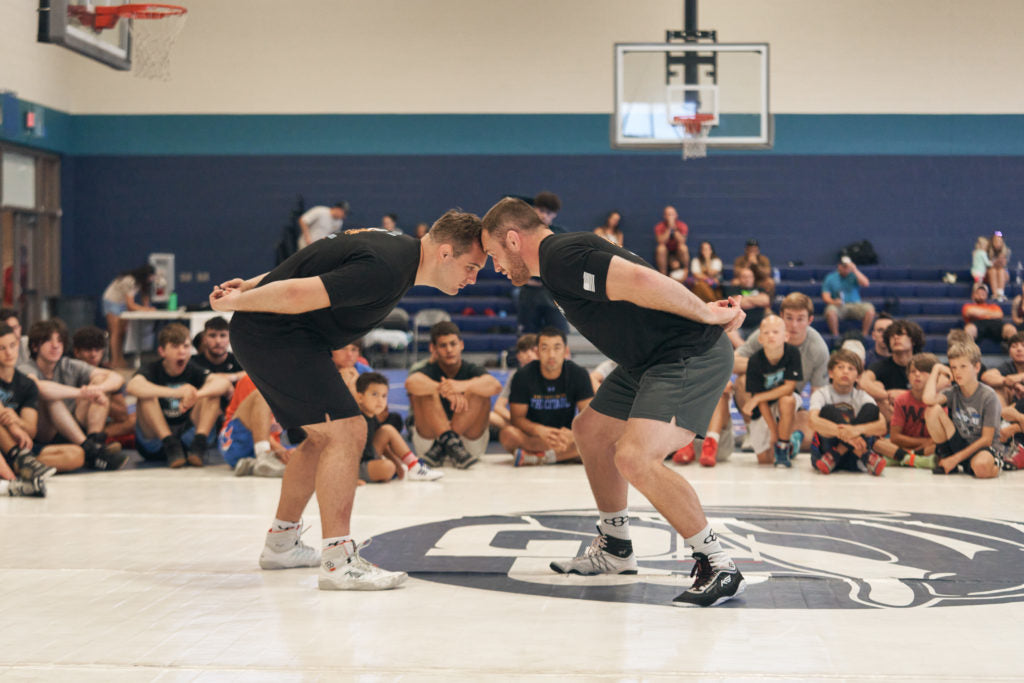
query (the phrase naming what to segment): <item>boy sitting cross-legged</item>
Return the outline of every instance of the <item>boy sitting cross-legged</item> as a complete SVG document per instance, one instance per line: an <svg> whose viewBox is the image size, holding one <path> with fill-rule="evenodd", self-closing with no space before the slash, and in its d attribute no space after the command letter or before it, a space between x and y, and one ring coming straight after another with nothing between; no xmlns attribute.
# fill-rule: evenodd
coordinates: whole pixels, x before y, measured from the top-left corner
<svg viewBox="0 0 1024 683"><path fill-rule="evenodd" d="M164 456L170 468L178 468L188 464L198 467L204 466L203 457L208 445L208 438L220 412L220 398L232 390L231 383L221 374L212 373L191 362L193 348L188 328L178 323L171 323L161 330L158 337L158 351L161 358L140 369L127 385L127 392L137 398L136 444L141 455L149 461ZM189 447L187 455L182 444Z"/></svg>
<svg viewBox="0 0 1024 683"><path fill-rule="evenodd" d="M777 466L791 467L792 448L790 438L800 397L795 393L797 385L803 381L801 358L797 348L785 342L785 328L782 318L769 314L763 319L759 328L759 338L762 348L749 358L746 374L746 386L750 396L742 408L743 413L752 418L750 425L750 437L759 462L764 464L773 462Z"/></svg>
<svg viewBox="0 0 1024 683"><path fill-rule="evenodd" d="M880 475L886 464L885 459L870 449L874 438L887 432L886 422L873 398L864 391L856 387L856 382L863 370L862 362L859 356L848 350L842 349L831 354L828 366L830 385L814 391L810 401L810 423L814 433L811 446L812 465L823 474L829 474L837 469L856 471L867 471L874 475Z"/></svg>
<svg viewBox="0 0 1024 683"><path fill-rule="evenodd" d="M992 450L993 438L1000 424L1001 405L995 390L979 382L980 362L980 350L974 342L951 344L947 352L949 367L936 363L930 374L923 393L923 402L930 407L924 412L929 434L936 444L936 464L934 474L948 474L959 470L979 478L997 478L1002 465L1002 458ZM950 380L953 384L940 391L939 384L941 377Z"/></svg>
<svg viewBox="0 0 1024 683"><path fill-rule="evenodd" d="M908 366L908 377L910 389L898 394L894 401L892 418L889 437L878 438L872 449L886 458L887 464L932 469L935 465L935 444L928 432L924 417L927 406L922 400L925 386L932 369L937 362L937 358L931 353L918 353L911 357Z"/></svg>
<svg viewBox="0 0 1024 683"><path fill-rule="evenodd" d="M355 398L367 424L367 439L359 469L359 479L365 482L387 482L396 476L414 481L433 481L443 477L443 472L431 469L426 463L417 458L393 425L380 422L377 417L387 406L389 385L385 376L375 372L360 374L356 382Z"/></svg>

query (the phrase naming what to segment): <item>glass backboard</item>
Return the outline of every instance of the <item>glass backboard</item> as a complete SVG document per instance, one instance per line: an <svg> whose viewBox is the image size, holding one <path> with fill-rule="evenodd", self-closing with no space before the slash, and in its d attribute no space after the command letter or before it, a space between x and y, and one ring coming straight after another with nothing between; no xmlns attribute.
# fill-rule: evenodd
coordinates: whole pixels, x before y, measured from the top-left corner
<svg viewBox="0 0 1024 683"><path fill-rule="evenodd" d="M733 148L771 148L772 128L769 107L768 69L768 44L673 43L615 44L615 109L612 123L611 142L613 148L680 148L685 130L682 123L689 115L704 114L711 116L713 124L707 143L708 147Z"/></svg>
<svg viewBox="0 0 1024 683"><path fill-rule="evenodd" d="M120 19L110 28L93 28L90 24L90 17L94 16L93 8L100 6L113 6L126 4L126 0L40 0L38 41L57 44L120 70L129 70L131 66L131 54L130 19Z"/></svg>

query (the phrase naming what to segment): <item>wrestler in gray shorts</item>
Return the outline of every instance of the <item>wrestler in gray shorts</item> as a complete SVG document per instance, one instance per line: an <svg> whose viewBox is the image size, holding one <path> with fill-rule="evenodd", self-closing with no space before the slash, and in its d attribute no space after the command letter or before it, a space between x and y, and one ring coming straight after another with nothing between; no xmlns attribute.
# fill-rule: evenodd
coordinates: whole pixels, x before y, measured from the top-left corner
<svg viewBox="0 0 1024 683"><path fill-rule="evenodd" d="M617 419L640 418L669 422L674 418L678 426L703 436L720 397L732 373L733 365L733 350L727 336L723 333L714 345L703 354L678 361L656 365L648 369L638 380L620 365L601 384L589 407L603 414Z"/></svg>

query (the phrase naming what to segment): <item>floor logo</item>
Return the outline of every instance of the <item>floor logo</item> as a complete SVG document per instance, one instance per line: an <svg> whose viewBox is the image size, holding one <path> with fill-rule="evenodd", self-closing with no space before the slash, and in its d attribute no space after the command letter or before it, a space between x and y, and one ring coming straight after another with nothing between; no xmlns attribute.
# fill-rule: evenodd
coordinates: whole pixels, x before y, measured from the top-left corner
<svg viewBox="0 0 1024 683"><path fill-rule="evenodd" d="M750 585L743 597L727 605L766 608L901 608L990 604L1024 601L1024 523L940 515L836 509L737 506L707 508L706 513ZM565 510L458 518L409 527L380 535L364 555L384 568L405 570L416 578L476 588L567 598L664 605L690 584L691 561L679 537L653 509L632 511L630 523L641 572L638 576L575 577L556 574L547 567L550 561L577 555L592 541L596 516L592 510Z"/></svg>

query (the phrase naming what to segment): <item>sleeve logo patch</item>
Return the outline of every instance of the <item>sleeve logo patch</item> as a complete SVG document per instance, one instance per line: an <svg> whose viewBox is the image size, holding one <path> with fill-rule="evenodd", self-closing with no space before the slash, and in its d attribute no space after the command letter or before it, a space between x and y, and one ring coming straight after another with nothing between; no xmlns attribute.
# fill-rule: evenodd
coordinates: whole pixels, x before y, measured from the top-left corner
<svg viewBox="0 0 1024 683"><path fill-rule="evenodd" d="M591 273L583 272L583 287L585 291L594 292L596 293L595 275Z"/></svg>

